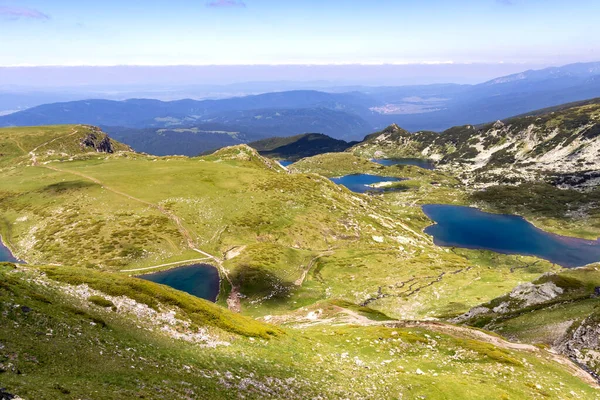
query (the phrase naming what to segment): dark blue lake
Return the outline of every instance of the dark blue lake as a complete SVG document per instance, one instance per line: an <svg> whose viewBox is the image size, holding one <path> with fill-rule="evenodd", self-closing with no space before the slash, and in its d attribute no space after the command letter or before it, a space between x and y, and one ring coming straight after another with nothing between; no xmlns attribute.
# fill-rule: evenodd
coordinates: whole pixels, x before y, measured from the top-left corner
<svg viewBox="0 0 600 400"><path fill-rule="evenodd" d="M3 243L2 242L0 237L0 262L12 262L14 263L19 262L12 254L6 246L5 247Z"/></svg>
<svg viewBox="0 0 600 400"><path fill-rule="evenodd" d="M387 166L402 165L410 165L420 167L426 169L431 170L435 169L435 164L431 161L423 159L409 158L394 158L392 159L372 159L372 161L381 165Z"/></svg>
<svg viewBox="0 0 600 400"><path fill-rule="evenodd" d="M382 192L391 190L395 190L393 188L385 187L375 187L369 186L382 182L398 182L404 180L403 178L387 177L364 174L354 174L330 179L335 183L343 185L352 191L357 193L376 192Z"/></svg>
<svg viewBox="0 0 600 400"><path fill-rule="evenodd" d="M292 162L294 161L283 160L279 160L279 162L282 166L286 167L294 163Z"/></svg>
<svg viewBox="0 0 600 400"><path fill-rule="evenodd" d="M521 217L512 215L500 215L483 212L475 208L449 205L424 205L423 210L428 217L437 223L426 228L424 232L434 237L435 245L450 247L457 247L473 249L484 249L506 254L517 254L535 256L568 268L577 267L600 261L600 240L595 241L557 235L546 232L536 227Z"/></svg>
<svg viewBox="0 0 600 400"><path fill-rule="evenodd" d="M142 279L169 286L175 289L180 290L200 298L215 302L219 293L220 281L218 270L213 266L206 264L198 264L194 265L181 267L146 275L138 276Z"/></svg>

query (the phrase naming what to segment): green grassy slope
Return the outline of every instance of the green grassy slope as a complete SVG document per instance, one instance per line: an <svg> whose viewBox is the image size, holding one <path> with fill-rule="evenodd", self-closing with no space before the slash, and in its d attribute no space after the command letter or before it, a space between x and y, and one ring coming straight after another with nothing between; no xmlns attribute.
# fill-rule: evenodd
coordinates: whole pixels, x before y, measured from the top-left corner
<svg viewBox="0 0 600 400"><path fill-rule="evenodd" d="M498 255L490 252L437 248L422 231L430 223L418 205L433 201L463 204L469 197L456 179L444 173L405 166L383 167L347 153L319 156L300 161L289 172L248 146L233 146L204 157L157 157L134 153L114 141L115 152L108 154L80 147L88 127L64 126L17 131L0 129L0 145L20 144L24 149L11 153L10 162L0 165L0 234L16 255L37 267L1 267L0 302L5 316L0 331L0 364L10 373L1 375L2 385L27 398L82 398L87 393L101 393L91 398L169 397L190 398L274 397L373 398L403 397L454 398L462 394L472 398L512 398L593 396L593 390L573 368L540 349L515 346L474 330L433 323L418 325L395 320L454 317L510 291L516 284L533 281L558 267L529 257ZM223 281L219 301L216 306L165 287L125 276L149 268L158 270L201 260L218 267ZM353 193L323 177L360 172L411 178L402 182L406 190L372 196ZM19 142L20 135L29 136L30 146Z"/></svg>
<svg viewBox="0 0 600 400"><path fill-rule="evenodd" d="M147 318L135 307L133 313L123 297L102 296L115 304L114 308L100 306L91 301L87 287L49 284L52 280L33 269L16 269L6 264L0 266L0 307L3 317L0 321L0 362L2 385L7 392L31 399L71 399L82 398L105 399L140 398L156 399L173 398L225 399L242 397L251 399L272 398L303 399L309 397L336 398L414 398L445 399L463 397L475 399L504 398L597 398L597 392L542 350L510 348L497 339L439 325L340 326L316 325L302 329L286 328L285 333L269 340L248 338L216 329L203 333L211 339L192 342L175 338L170 324L164 321L156 325L156 313ZM183 334L198 331L198 327L179 325L177 332ZM163 290L157 285L147 284L159 293ZM189 296L181 295L184 301L196 302ZM111 274L96 272L95 277ZM59 272L70 272L58 267Z"/></svg>

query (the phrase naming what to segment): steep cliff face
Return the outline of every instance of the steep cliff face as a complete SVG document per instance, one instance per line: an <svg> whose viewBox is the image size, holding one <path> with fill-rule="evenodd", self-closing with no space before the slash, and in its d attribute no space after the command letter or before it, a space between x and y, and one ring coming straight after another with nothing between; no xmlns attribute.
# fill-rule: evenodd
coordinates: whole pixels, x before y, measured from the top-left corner
<svg viewBox="0 0 600 400"><path fill-rule="evenodd" d="M568 356L580 364L585 366L594 373L595 377L599 378L598 372L600 371L600 315L594 314L585 319L577 326L573 327L556 343L555 347L559 352Z"/></svg>
<svg viewBox="0 0 600 400"><path fill-rule="evenodd" d="M442 133L426 132L409 133L394 124L379 133L367 137L365 141L348 150L358 155L373 157L419 157L438 161L441 168L459 173L465 180L495 183L511 183L538 179L544 175L562 176L564 183L568 181L574 182L587 172L600 169L600 100L588 104L544 112L497 122L478 127L470 125L452 128Z"/></svg>

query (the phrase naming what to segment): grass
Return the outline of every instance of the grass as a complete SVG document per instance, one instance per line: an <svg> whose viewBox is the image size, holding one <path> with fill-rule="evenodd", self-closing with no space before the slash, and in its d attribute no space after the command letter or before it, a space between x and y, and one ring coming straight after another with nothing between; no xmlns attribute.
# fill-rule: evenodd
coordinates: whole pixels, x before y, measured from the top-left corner
<svg viewBox="0 0 600 400"><path fill-rule="evenodd" d="M279 397L368 398L447 398L532 397L541 395L533 381L566 395L570 392L557 386L558 380L583 398L593 393L590 388L547 357L503 349L459 335L451 336L429 329L306 323L300 330L292 323L279 327L260 322L250 317L295 315L312 306L337 307L356 313L369 323L400 319L417 319L454 316L509 292L516 284L534 280L558 267L527 257L499 255L490 252L439 248L421 231L430 223L418 206L428 202L466 203L469 197L456 179L443 173L405 166L384 167L348 154L319 156L296 163L292 175L245 146L227 148L207 157L155 157L123 151L112 155L81 153L71 126L0 132L0 142L14 147L11 161L0 166L0 232L16 255L33 264L61 264L39 268L51 282L48 286L38 284L36 268L0 267L0 301L7 318L0 320L0 364L15 356L24 374L2 374L3 384L27 398L85 397L99 391L98 398L195 398L232 398L242 394L249 398ZM229 293L229 278L242 296L242 315L161 285L119 274L121 270L148 267L203 257L192 246L214 255L222 264L222 304ZM124 296L155 309L168 307L199 329L205 329L230 344L211 348L183 342L119 313L117 298ZM409 178L406 191L372 196L354 194L323 177L357 172ZM101 293L79 301L61 288L63 284L87 286ZM38 158L49 163L31 167L27 151L34 146L48 141L57 138ZM581 280L586 289L596 278L564 278L558 284L575 287ZM33 312L20 311L16 304L28 306Z"/></svg>
<svg viewBox="0 0 600 400"><path fill-rule="evenodd" d="M114 303L111 301L101 296L89 296L88 301L98 306L106 308L111 308L115 307Z"/></svg>
<svg viewBox="0 0 600 400"><path fill-rule="evenodd" d="M230 345L207 348L166 337L159 331L153 331L120 313L79 303L55 287L37 284L33 269L16 269L4 264L0 269L0 308L4 315L0 322L0 364L5 370L1 379L8 392L35 399L80 398L118 399L123 398L194 398L219 399L243 397L254 399L269 397L298 399L307 397L384 399L392 397L442 399L465 396L475 399L502 398L534 398L544 389L557 398L597 398L596 392L543 354L506 350L459 335L453 336L429 329L376 326L316 326L303 329L286 329L286 334L272 340L252 340L242 337L229 336ZM41 292L48 301L40 301L31 296Z"/></svg>
<svg viewBox="0 0 600 400"><path fill-rule="evenodd" d="M252 337L259 337L268 339L283 333L275 327L266 325L246 317L232 313L208 301L181 292L162 285L158 285L141 279L115 274L102 273L95 271L64 267L41 267L42 271L46 273L48 277L54 280L72 285L79 285L83 284L112 296L126 296L140 303L145 304L152 308L156 308L161 304L167 306L172 306L176 307L193 322L199 326L212 326L230 332Z"/></svg>

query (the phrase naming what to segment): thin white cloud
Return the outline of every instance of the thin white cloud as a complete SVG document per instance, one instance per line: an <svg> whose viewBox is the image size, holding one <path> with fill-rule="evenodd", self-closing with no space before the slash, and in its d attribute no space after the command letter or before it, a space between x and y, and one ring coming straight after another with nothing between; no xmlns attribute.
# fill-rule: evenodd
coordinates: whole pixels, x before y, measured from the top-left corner
<svg viewBox="0 0 600 400"><path fill-rule="evenodd" d="M27 19L48 20L50 19L50 16L38 10L30 8L25 7L5 6L0 6L0 18L3 18L11 20Z"/></svg>

